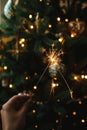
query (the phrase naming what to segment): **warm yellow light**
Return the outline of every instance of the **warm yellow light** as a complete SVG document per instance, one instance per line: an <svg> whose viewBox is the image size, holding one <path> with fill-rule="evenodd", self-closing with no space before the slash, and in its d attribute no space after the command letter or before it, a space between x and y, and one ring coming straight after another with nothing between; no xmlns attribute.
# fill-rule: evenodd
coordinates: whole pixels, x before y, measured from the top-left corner
<svg viewBox="0 0 87 130"><path fill-rule="evenodd" d="M54 77L54 80L57 80L57 77Z"/></svg>
<svg viewBox="0 0 87 130"><path fill-rule="evenodd" d="M52 25L50 24L47 26L50 28L52 28Z"/></svg>
<svg viewBox="0 0 87 130"><path fill-rule="evenodd" d="M25 38L21 38L19 41L19 44L21 44L21 47L24 42L25 42Z"/></svg>
<svg viewBox="0 0 87 130"><path fill-rule="evenodd" d="M6 66L2 67L5 69L3 70L7 70L8 67Z"/></svg>
<svg viewBox="0 0 87 130"><path fill-rule="evenodd" d="M43 0L40 0L41 3Z"/></svg>
<svg viewBox="0 0 87 130"><path fill-rule="evenodd" d="M56 123L59 123L59 120L57 118Z"/></svg>
<svg viewBox="0 0 87 130"><path fill-rule="evenodd" d="M57 82L56 84L57 88L59 85Z"/></svg>
<svg viewBox="0 0 87 130"><path fill-rule="evenodd" d="M85 75L85 79L87 79L87 75Z"/></svg>
<svg viewBox="0 0 87 130"><path fill-rule="evenodd" d="M65 21L66 22L70 21L66 18Z"/></svg>
<svg viewBox="0 0 87 130"><path fill-rule="evenodd" d="M85 76L83 75L81 75L81 77L83 80Z"/></svg>
<svg viewBox="0 0 87 130"><path fill-rule="evenodd" d="M74 112L71 114L76 115L77 114L76 111L72 111Z"/></svg>
<svg viewBox="0 0 87 130"><path fill-rule="evenodd" d="M72 32L71 35L72 38L77 36L76 32Z"/></svg>
<svg viewBox="0 0 87 130"><path fill-rule="evenodd" d="M29 76L27 76L26 75L25 80L28 80L29 78Z"/></svg>
<svg viewBox="0 0 87 130"><path fill-rule="evenodd" d="M9 84L9 88L13 88L13 84Z"/></svg>
<svg viewBox="0 0 87 130"><path fill-rule="evenodd" d="M24 47L25 45L26 44L21 44L21 47Z"/></svg>
<svg viewBox="0 0 87 130"><path fill-rule="evenodd" d="M81 106L82 102L83 101L78 101L78 105L79 103Z"/></svg>
<svg viewBox="0 0 87 130"><path fill-rule="evenodd" d="M38 125L35 125L35 128L38 128Z"/></svg>
<svg viewBox="0 0 87 130"><path fill-rule="evenodd" d="M60 43L64 41L64 38L62 37L61 36L58 40Z"/></svg>
<svg viewBox="0 0 87 130"><path fill-rule="evenodd" d="M37 88L37 86L32 87L36 90Z"/></svg>
<svg viewBox="0 0 87 130"><path fill-rule="evenodd" d="M74 80L78 80L78 76L74 76Z"/></svg>
<svg viewBox="0 0 87 130"><path fill-rule="evenodd" d="M32 19L32 14L31 15L30 13L29 18Z"/></svg>
<svg viewBox="0 0 87 130"><path fill-rule="evenodd" d="M34 113L36 113L36 110L34 109L31 111Z"/></svg>
<svg viewBox="0 0 87 130"><path fill-rule="evenodd" d="M60 17L57 17L57 18L58 23L61 19Z"/></svg>
<svg viewBox="0 0 87 130"><path fill-rule="evenodd" d="M61 55L60 52L58 53L57 54L55 50L53 50L48 54L47 55L48 61L50 64L50 65L54 66L58 66L59 65L61 61L60 56Z"/></svg>
<svg viewBox="0 0 87 130"><path fill-rule="evenodd" d="M56 86L56 84L54 83L52 83L52 88L55 88Z"/></svg>
<svg viewBox="0 0 87 130"><path fill-rule="evenodd" d="M30 28L31 30L35 28L34 27L33 25L30 25Z"/></svg>
<svg viewBox="0 0 87 130"><path fill-rule="evenodd" d="M85 123L85 119L81 119L81 122L84 123Z"/></svg>

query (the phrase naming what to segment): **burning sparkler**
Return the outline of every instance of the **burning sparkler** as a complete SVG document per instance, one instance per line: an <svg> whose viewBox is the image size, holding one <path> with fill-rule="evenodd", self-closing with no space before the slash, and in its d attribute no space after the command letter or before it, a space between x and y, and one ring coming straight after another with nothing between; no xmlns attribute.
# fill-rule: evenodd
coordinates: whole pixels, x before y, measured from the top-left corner
<svg viewBox="0 0 87 130"><path fill-rule="evenodd" d="M55 77L57 74L58 70L62 69L63 67L63 65L61 61L63 61L61 59L61 55L63 55L63 50L61 49L58 51L52 47L52 48L48 54L47 52L47 56L49 67L48 65L50 75L51 77Z"/></svg>

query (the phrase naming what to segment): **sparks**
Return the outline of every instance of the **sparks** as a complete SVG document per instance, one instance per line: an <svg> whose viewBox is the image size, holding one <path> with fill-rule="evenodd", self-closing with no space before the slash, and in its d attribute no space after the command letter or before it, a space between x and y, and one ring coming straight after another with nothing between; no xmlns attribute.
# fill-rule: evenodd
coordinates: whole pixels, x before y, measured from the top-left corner
<svg viewBox="0 0 87 130"><path fill-rule="evenodd" d="M47 58L49 66L49 72L51 76L52 77L56 76L58 69L61 69L62 65L61 60L62 62L61 57L62 53L63 55L63 51L61 48L57 53L57 50L53 48L48 52L50 53L47 53Z"/></svg>

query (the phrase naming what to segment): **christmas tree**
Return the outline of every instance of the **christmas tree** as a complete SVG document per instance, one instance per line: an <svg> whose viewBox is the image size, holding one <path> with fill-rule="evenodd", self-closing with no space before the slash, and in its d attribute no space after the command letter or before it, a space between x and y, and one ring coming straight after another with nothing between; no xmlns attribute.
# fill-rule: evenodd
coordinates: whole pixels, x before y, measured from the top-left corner
<svg viewBox="0 0 87 130"><path fill-rule="evenodd" d="M34 129L43 130L63 130L71 128L75 130L79 128L86 129L85 124L87 111L86 113L85 109L82 116L85 115L83 119L79 113L79 116L75 110L83 112L82 106L87 107L86 103L87 99L87 51L87 24L86 26L87 18L86 19L87 11L87 0L80 1L82 0L24 0L9 0L5 3L2 16L3 20L0 24L0 85L0 103L1 105L14 95L20 93L28 93L32 96L34 104L32 108L27 115L27 123L26 130L36 130ZM81 120L81 124L79 123L80 121L76 122L77 119ZM72 111L72 116L70 116L70 115ZM75 118L73 116L77 115Z"/></svg>

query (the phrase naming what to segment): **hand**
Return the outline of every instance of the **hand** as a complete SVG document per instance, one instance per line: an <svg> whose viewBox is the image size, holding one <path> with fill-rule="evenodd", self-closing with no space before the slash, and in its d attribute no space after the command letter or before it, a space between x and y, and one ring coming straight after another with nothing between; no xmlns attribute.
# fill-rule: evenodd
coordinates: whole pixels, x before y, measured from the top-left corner
<svg viewBox="0 0 87 130"><path fill-rule="evenodd" d="M2 125L2 130L23 130L25 125L26 118L26 114L31 104L31 100L30 96L21 94L22 95L16 95L14 96L5 103L2 107L1 113Z"/></svg>

